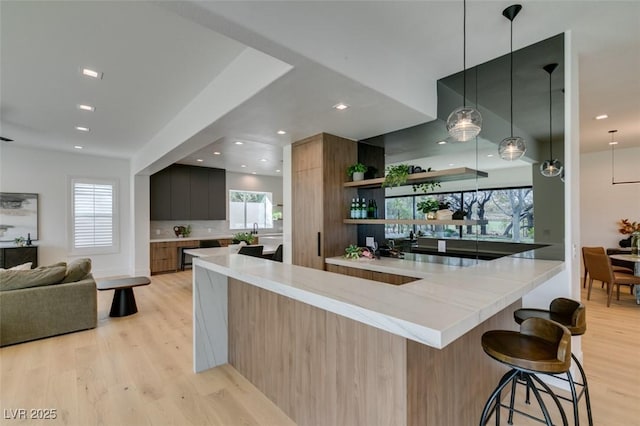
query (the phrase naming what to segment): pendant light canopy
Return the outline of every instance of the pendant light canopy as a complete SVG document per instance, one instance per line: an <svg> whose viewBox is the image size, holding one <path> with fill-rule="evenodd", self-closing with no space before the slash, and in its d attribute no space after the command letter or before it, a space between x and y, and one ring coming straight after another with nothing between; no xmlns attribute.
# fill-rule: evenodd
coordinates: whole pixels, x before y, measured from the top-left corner
<svg viewBox="0 0 640 426"><path fill-rule="evenodd" d="M563 164L557 159L553 159L552 144L552 74L559 64L556 63L552 63L544 66L543 68L549 75L549 150L550 152L549 159L543 162L540 167L541 174L546 177L555 177L561 175L563 168Z"/></svg>
<svg viewBox="0 0 640 426"><path fill-rule="evenodd" d="M465 142L470 140L477 136L481 130L482 124L482 118L480 113L472 107L466 106L466 0L463 3L463 106L456 109L450 114L447 120L446 127L451 137L458 141Z"/></svg>
<svg viewBox="0 0 640 426"><path fill-rule="evenodd" d="M526 151L526 145L524 139L518 136L513 136L513 21L523 7L519 3L505 8L502 13L511 23L510 52L510 120L511 136L502 140L499 145L499 154L502 159L510 161L516 160L522 157Z"/></svg>

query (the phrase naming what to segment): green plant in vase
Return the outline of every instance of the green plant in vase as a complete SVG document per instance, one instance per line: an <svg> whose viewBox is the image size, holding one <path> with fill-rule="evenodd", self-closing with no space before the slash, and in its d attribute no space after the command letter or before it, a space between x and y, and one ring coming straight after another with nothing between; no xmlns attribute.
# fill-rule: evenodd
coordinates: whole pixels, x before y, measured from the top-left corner
<svg viewBox="0 0 640 426"><path fill-rule="evenodd" d="M410 172L410 166L405 164L398 165L387 166L385 170L385 178L382 187L389 187L400 186L406 183Z"/></svg>
<svg viewBox="0 0 640 426"><path fill-rule="evenodd" d="M434 219L437 211L440 205L438 201L434 198L430 197L417 203L416 207L421 213L425 214L426 219Z"/></svg>
<svg viewBox="0 0 640 426"><path fill-rule="evenodd" d="M364 179L364 174L367 172L368 168L363 164L358 162L358 163L352 165L347 169L347 173L349 177L351 177L353 181L359 181Z"/></svg>
<svg viewBox="0 0 640 426"><path fill-rule="evenodd" d="M252 244L254 237L251 233L247 232L241 232L234 234L233 239L236 244L242 241L249 245Z"/></svg>
<svg viewBox="0 0 640 426"><path fill-rule="evenodd" d="M361 248L356 245L352 244L353 245L349 245L345 250L345 254L344 257L348 259L355 260L359 259L362 253L362 248Z"/></svg>

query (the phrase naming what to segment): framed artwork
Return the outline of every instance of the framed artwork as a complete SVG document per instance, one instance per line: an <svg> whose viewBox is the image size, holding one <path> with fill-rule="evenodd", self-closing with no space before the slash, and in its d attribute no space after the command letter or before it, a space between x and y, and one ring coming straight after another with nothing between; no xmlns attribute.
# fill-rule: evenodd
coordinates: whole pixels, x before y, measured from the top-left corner
<svg viewBox="0 0 640 426"><path fill-rule="evenodd" d="M0 192L0 241L14 241L15 238L20 237L26 239L29 233L32 240L38 240L38 194L32 193L12 193Z"/></svg>

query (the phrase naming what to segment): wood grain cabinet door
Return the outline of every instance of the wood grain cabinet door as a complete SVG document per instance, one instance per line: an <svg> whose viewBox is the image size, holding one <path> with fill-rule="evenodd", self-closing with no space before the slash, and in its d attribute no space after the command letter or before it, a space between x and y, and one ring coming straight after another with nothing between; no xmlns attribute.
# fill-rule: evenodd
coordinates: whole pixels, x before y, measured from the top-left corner
<svg viewBox="0 0 640 426"><path fill-rule="evenodd" d="M294 210L293 215L293 264L324 270L324 240L322 191L317 182L322 182L322 169L315 168L297 172L293 174L294 181L292 194Z"/></svg>

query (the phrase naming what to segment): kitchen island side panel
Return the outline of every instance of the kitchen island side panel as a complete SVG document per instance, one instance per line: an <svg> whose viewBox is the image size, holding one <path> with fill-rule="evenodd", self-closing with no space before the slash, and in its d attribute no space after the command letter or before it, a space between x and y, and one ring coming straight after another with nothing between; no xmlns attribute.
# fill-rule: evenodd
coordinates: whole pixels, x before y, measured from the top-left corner
<svg viewBox="0 0 640 426"><path fill-rule="evenodd" d="M481 344L481 337L484 332L491 330L519 330L513 318L513 312L522 306L519 300L474 328L463 336L442 349L436 349L407 339L407 370L408 426L431 425L475 425L479 420L485 402L508 368L494 360L484 353Z"/></svg>
<svg viewBox="0 0 640 426"><path fill-rule="evenodd" d="M299 425L406 425L406 339L352 320L233 279L229 279L229 362Z"/></svg>

